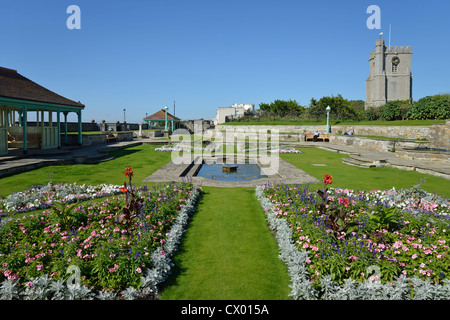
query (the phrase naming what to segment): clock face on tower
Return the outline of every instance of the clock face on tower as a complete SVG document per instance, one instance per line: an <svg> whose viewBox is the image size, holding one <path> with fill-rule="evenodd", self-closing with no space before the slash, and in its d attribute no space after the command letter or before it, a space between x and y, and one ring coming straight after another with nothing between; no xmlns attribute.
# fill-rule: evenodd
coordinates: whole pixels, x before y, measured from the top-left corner
<svg viewBox="0 0 450 320"><path fill-rule="evenodd" d="M400 60L398 56L396 56L392 58L392 61L393 65L397 66L400 62Z"/></svg>

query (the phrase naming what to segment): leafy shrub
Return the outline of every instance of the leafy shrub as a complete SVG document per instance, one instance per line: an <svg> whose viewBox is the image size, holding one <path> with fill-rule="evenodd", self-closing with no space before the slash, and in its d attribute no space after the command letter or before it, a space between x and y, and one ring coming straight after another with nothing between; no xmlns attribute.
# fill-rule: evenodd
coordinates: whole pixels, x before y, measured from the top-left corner
<svg viewBox="0 0 450 320"><path fill-rule="evenodd" d="M429 96L422 98L413 104L406 114L406 118L414 120L419 119L450 119L450 94L439 95Z"/></svg>
<svg viewBox="0 0 450 320"><path fill-rule="evenodd" d="M395 101L390 101L388 102L384 105L380 107L380 111L379 116L381 119L390 121L391 120L403 120L407 111L408 110L410 105L408 100L404 101L397 100Z"/></svg>
<svg viewBox="0 0 450 320"><path fill-rule="evenodd" d="M380 108L376 107L368 107L365 111L365 118L366 116L367 120L372 121L378 120L380 117Z"/></svg>

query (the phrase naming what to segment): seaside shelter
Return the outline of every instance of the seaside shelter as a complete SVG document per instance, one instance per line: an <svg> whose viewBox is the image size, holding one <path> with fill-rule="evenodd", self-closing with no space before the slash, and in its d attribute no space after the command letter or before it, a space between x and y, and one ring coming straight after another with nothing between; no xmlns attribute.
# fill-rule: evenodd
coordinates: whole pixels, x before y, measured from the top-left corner
<svg viewBox="0 0 450 320"><path fill-rule="evenodd" d="M166 114L166 110L162 109L151 115L144 118L144 122L148 124L149 128L149 129L156 128L158 129L165 128ZM178 118L167 112L167 116L168 128L171 132L172 131L180 127L181 119Z"/></svg>
<svg viewBox="0 0 450 320"><path fill-rule="evenodd" d="M25 155L29 148L51 149L61 147L61 114L64 114L64 124L65 142L67 145L67 116L69 112L73 112L77 114L78 118L78 144L82 145L82 111L86 105L73 101L55 93L23 76L15 70L2 67L0 67L0 155L4 155L8 153L8 148L22 148ZM36 113L36 122L31 124L27 120L29 113ZM47 121L44 121L46 116Z"/></svg>

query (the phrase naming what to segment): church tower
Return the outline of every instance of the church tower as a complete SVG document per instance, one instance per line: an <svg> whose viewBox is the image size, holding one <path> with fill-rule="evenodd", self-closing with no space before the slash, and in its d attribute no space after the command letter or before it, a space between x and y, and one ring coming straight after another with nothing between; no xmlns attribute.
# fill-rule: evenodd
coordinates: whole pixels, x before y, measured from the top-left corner
<svg viewBox="0 0 450 320"><path fill-rule="evenodd" d="M369 63L370 65L370 73L366 81L366 99L365 108L372 107L378 107L385 104L390 101L397 100L412 100L411 48L410 46L404 47L405 46L386 47L384 39L377 39L375 49L370 55Z"/></svg>

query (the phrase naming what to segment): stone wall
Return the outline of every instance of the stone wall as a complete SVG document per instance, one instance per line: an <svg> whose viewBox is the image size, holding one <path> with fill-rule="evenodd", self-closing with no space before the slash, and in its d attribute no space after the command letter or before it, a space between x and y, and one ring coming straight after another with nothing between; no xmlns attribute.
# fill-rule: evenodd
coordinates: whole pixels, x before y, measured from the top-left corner
<svg viewBox="0 0 450 320"><path fill-rule="evenodd" d="M82 122L82 131L100 131L100 127L97 123L87 122ZM68 132L78 132L78 122L67 122ZM60 126L61 132L64 132L65 128L64 121L60 121ZM35 122L27 122L27 126L34 127L36 127L37 123ZM57 126L56 120L53 121L53 126ZM48 126L48 122L44 122L44 126ZM20 125L16 121L17 126Z"/></svg>
<svg viewBox="0 0 450 320"><path fill-rule="evenodd" d="M107 144L106 143L106 134L93 134L89 135L82 135L82 145L86 146L91 145ZM132 141L133 139L133 132L118 132L117 135L118 138L117 141ZM78 135L76 134L70 134L66 137L68 137L68 145L77 145L78 143ZM61 144L64 145L65 139L65 135L61 133Z"/></svg>
<svg viewBox="0 0 450 320"><path fill-rule="evenodd" d="M352 127L354 130L354 134L359 135L381 136L385 137L407 139L426 139L430 142L428 147L440 148L450 150L450 119L444 124L440 124L428 126L365 126L357 125L353 126L347 125L337 125L331 127L331 133L343 133L348 132ZM316 132L314 131L326 132L326 125L315 125L293 126L282 125L272 126L262 125L260 126L256 125L252 126L240 125L235 126L229 125L218 125L214 128L219 131L236 132L248 132L262 130L268 131L276 128L280 133L291 134L301 134L307 132Z"/></svg>
<svg viewBox="0 0 450 320"><path fill-rule="evenodd" d="M390 140L372 139L368 138L351 136L341 135L331 135L330 138L330 143L340 145L352 146L361 149L372 151L378 151L385 152L392 151L395 149L412 149L420 147L426 147L430 144L427 142L401 141L395 140Z"/></svg>

